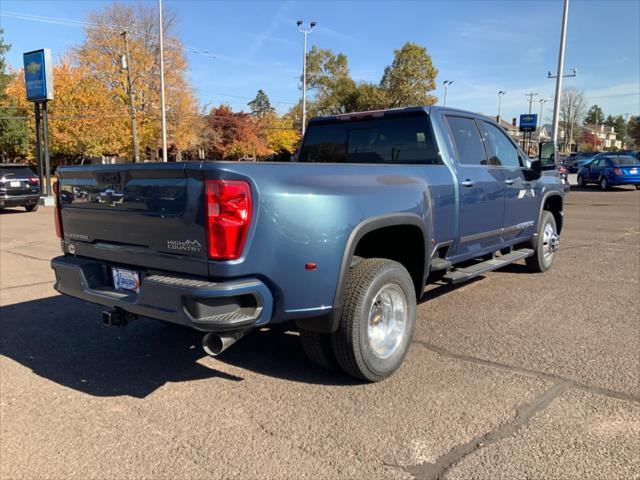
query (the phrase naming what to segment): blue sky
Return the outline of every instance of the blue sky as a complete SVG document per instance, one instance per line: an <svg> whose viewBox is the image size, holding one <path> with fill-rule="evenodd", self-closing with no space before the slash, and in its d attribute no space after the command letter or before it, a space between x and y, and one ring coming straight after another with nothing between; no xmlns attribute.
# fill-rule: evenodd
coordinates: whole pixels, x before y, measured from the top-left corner
<svg viewBox="0 0 640 480"><path fill-rule="evenodd" d="M385 66L391 63L394 50L411 40L427 47L439 72L436 95L442 100L442 80L454 80L448 94L447 105L490 114L496 114L498 90L508 91L502 102L502 116L506 119L528 110L527 91L540 93L539 98L551 99L555 81L546 79L547 71L556 69L562 9L561 0L535 1L437 1L389 2L383 1L263 2L184 1L164 0L165 7L179 14L178 35L187 46L212 52L217 58L188 52L191 79L202 104L230 103L234 109L246 108L246 102L262 87L280 112L287 110L300 96L298 81L302 60L302 36L295 28L295 19L316 20L319 26L309 35L309 43L348 55L352 76L357 80L378 82ZM601 105L606 114L639 113L640 106L640 0L571 0L564 70L578 68L578 77L566 79L564 85L584 90L589 102ZM28 21L12 16L19 13L83 21L89 11L101 8L107 1L56 1L2 0L0 22L5 31L5 40L13 46L8 58L11 66L20 67L22 52L43 47L51 48L55 58L83 40L83 29L78 26ZM551 119L552 101L545 105L544 120Z"/></svg>

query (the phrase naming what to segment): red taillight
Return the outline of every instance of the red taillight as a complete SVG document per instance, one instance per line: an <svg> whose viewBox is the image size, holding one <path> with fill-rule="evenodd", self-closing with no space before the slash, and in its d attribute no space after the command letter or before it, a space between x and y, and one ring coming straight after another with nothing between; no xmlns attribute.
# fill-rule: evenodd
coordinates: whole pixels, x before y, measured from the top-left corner
<svg viewBox="0 0 640 480"><path fill-rule="evenodd" d="M55 201L54 218L56 231L56 235L61 239L63 238L63 233L61 217L61 213L59 189L59 180L53 184L53 189L55 197Z"/></svg>
<svg viewBox="0 0 640 480"><path fill-rule="evenodd" d="M37 185L38 183L39 185L39 178L34 176L29 178L29 182Z"/></svg>
<svg viewBox="0 0 640 480"><path fill-rule="evenodd" d="M614 167L613 172L616 176L621 176L622 174L622 170L619 168L615 168Z"/></svg>
<svg viewBox="0 0 640 480"><path fill-rule="evenodd" d="M205 185L206 194L208 251L210 258L218 260L232 260L241 257L250 224L252 211L251 189L248 183L244 181L218 180L207 180Z"/></svg>

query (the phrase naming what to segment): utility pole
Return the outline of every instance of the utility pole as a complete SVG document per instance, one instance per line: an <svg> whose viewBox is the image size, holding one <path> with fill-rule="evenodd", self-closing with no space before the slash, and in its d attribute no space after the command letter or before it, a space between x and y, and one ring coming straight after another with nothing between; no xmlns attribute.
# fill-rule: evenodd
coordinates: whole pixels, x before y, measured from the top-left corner
<svg viewBox="0 0 640 480"><path fill-rule="evenodd" d="M131 120L131 130L133 141L133 159L134 163L138 163L140 161L139 156L139 148L137 130L137 124L135 108L134 104L135 100L131 76L130 65L131 66L128 39L128 33L126 30L121 33L124 39L125 49L125 54L121 59L121 68L126 70L127 76L129 103L129 108Z"/></svg>
<svg viewBox="0 0 640 480"><path fill-rule="evenodd" d="M506 91L499 91L498 94L498 107L497 120L498 124L500 123L501 105L501 99L504 94L506 94Z"/></svg>
<svg viewBox="0 0 640 480"><path fill-rule="evenodd" d="M444 101L443 106L446 107L447 98L447 94L448 88L453 82L454 81L446 80L444 82L443 80L444 91L445 89L444 97Z"/></svg>
<svg viewBox="0 0 640 480"><path fill-rule="evenodd" d="M559 114L560 100L562 92L562 80L564 65L564 58L566 42L566 31L568 15L569 0L564 0L562 25L561 30L561 36L558 61L557 69L555 95L554 100L554 108L552 126L552 141L556 147L558 143L558 134Z"/></svg>
<svg viewBox="0 0 640 480"><path fill-rule="evenodd" d="M306 66L307 44L307 36L313 29L316 25L315 21L310 22L310 25L308 30L301 28L303 23L300 19L297 22L297 27L299 32L303 33L304 38L303 57L303 79L302 108L302 125L301 132L304 137L306 125Z"/></svg>
<svg viewBox="0 0 640 480"><path fill-rule="evenodd" d="M542 127L542 121L543 105L548 101L545 99L540 99L539 101L540 105L539 122L538 142L540 142L541 131Z"/></svg>
<svg viewBox="0 0 640 480"><path fill-rule="evenodd" d="M163 34L162 0L158 0L159 22L159 29L160 67L161 105L162 142L162 152L163 162L168 162L167 153L167 138L166 119L165 96L164 71Z"/></svg>
<svg viewBox="0 0 640 480"><path fill-rule="evenodd" d="M533 97L540 95L537 93L531 92L527 94L524 95L529 97L529 109L528 113L531 114Z"/></svg>

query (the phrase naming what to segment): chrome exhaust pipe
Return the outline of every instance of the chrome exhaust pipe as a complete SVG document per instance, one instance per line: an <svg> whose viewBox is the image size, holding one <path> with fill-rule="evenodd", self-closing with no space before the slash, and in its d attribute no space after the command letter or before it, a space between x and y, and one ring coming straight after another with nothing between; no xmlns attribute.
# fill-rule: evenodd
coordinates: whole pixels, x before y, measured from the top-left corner
<svg viewBox="0 0 640 480"><path fill-rule="evenodd" d="M202 341L202 347L207 354L211 356L218 356L224 351L240 339L246 334L247 330L239 330L235 331L218 333L208 333L203 336Z"/></svg>

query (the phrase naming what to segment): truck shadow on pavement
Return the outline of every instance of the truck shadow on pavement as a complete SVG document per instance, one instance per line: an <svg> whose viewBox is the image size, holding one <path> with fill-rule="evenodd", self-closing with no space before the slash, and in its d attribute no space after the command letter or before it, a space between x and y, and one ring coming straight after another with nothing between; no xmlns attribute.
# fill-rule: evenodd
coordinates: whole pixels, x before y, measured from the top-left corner
<svg viewBox="0 0 640 480"><path fill-rule="evenodd" d="M142 399L166 383L208 379L238 382L245 378L202 365L199 361L206 356L201 347L202 334L196 331L146 319L136 320L125 328L105 327L100 320L101 307L59 295L0 307L0 354L32 370L35 374L64 386L95 396L104 397L125 395ZM249 335L218 357L207 362L226 364L260 374L299 382L338 385L351 385L356 382L339 372L327 372L309 363L304 356L296 333L274 329L264 332L260 331Z"/></svg>

